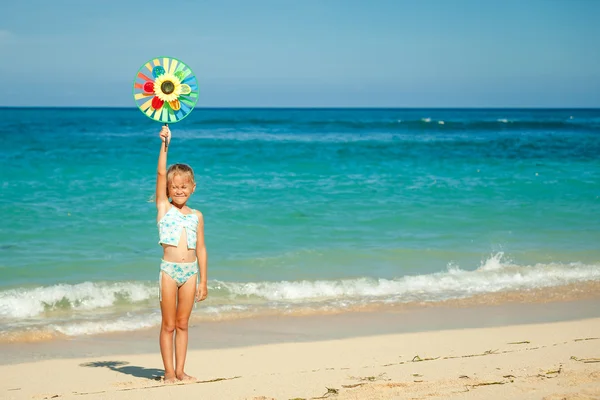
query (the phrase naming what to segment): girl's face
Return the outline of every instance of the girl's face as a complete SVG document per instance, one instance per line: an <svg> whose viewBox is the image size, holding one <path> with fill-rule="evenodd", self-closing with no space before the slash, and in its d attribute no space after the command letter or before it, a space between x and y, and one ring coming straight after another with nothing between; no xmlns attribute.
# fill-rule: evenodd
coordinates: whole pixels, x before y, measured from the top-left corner
<svg viewBox="0 0 600 400"><path fill-rule="evenodd" d="M170 182L168 182L168 193L173 203L180 205L184 205L187 201L195 189L195 184L190 178L187 174L178 174L173 176Z"/></svg>

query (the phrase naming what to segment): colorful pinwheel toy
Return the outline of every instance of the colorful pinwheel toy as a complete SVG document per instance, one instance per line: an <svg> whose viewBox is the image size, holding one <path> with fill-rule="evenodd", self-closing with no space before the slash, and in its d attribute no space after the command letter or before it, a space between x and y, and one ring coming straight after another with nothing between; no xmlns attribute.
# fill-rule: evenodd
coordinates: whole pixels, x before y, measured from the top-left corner
<svg viewBox="0 0 600 400"><path fill-rule="evenodd" d="M165 123L172 123L179 122L191 112L198 99L198 83L191 69L178 59L165 57L151 59L140 68L135 78L133 90L135 101L139 109L151 119Z"/></svg>

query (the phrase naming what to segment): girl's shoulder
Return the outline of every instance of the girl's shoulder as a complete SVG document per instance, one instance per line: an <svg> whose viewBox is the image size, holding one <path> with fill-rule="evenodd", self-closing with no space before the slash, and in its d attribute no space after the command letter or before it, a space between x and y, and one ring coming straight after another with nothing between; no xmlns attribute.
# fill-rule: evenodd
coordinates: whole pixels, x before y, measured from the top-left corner
<svg viewBox="0 0 600 400"><path fill-rule="evenodd" d="M191 211L191 213L195 215L200 219L204 218L203 217L203 215L201 211L193 208L189 207Z"/></svg>
<svg viewBox="0 0 600 400"><path fill-rule="evenodd" d="M199 210L193 209L192 208L192 212L196 215L198 222L198 226L204 226L204 222L203 215Z"/></svg>

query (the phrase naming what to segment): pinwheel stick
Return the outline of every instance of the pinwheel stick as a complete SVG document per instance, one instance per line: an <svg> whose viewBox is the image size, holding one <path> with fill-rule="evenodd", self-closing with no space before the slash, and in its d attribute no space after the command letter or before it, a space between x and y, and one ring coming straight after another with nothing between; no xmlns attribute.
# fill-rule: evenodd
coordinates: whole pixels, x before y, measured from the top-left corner
<svg viewBox="0 0 600 400"><path fill-rule="evenodd" d="M165 151L166 153L169 143L168 136L166 139L165 137ZM166 127L168 127L168 124L166 123L163 125Z"/></svg>

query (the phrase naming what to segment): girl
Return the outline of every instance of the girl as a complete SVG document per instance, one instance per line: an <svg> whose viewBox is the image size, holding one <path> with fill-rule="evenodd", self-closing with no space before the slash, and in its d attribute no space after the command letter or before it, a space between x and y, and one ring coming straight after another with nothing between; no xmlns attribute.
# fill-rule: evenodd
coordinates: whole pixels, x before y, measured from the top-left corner
<svg viewBox="0 0 600 400"><path fill-rule="evenodd" d="M157 221L159 232L159 243L163 248L163 255L160 267L159 285L162 320L160 335L160 348L165 370L164 383L172 383L178 380L183 381L196 380L184 372L188 341L188 324L194 301L203 301L207 296L207 252L205 247L203 215L199 211L189 208L186 204L196 187L193 170L187 164L174 164L167 169L167 151L171 133L168 127L164 126L160 133L162 143L158 161L156 193ZM172 359L175 358L175 367Z"/></svg>

